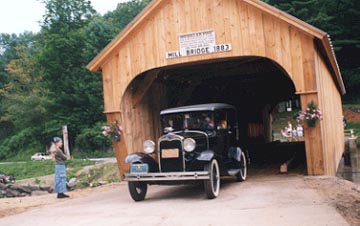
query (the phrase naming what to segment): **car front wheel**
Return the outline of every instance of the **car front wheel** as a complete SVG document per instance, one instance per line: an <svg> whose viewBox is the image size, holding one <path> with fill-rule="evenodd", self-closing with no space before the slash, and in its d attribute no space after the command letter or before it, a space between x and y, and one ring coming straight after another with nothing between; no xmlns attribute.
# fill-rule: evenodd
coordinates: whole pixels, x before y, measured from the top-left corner
<svg viewBox="0 0 360 226"><path fill-rule="evenodd" d="M241 182L246 180L247 174L247 164L246 157L244 152L241 152L240 170L239 172L236 176L236 181Z"/></svg>
<svg viewBox="0 0 360 226"><path fill-rule="evenodd" d="M134 201L140 201L144 200L147 192L147 184L146 182L134 181L129 181L128 184L128 188L131 196Z"/></svg>
<svg viewBox="0 0 360 226"><path fill-rule="evenodd" d="M216 159L213 159L211 162L207 163L204 167L204 171L208 171L210 176L210 179L204 181L204 186L205 192L208 198L211 199L215 198L218 196L220 188L220 175L218 163Z"/></svg>

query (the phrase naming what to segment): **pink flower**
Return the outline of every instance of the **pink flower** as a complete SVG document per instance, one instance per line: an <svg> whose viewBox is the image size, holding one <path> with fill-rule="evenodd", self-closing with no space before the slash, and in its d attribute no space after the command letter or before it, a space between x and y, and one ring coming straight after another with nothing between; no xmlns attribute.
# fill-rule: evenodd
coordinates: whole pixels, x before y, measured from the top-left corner
<svg viewBox="0 0 360 226"><path fill-rule="evenodd" d="M119 123L115 120L110 126L103 126L101 127L103 136L107 136L110 135L113 141L119 141L120 139L121 133L123 130L121 126L117 124Z"/></svg>

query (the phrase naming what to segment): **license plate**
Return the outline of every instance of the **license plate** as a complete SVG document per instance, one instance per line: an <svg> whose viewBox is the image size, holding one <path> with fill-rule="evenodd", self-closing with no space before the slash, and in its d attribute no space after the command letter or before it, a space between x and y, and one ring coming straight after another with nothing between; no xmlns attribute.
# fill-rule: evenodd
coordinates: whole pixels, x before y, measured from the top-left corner
<svg viewBox="0 0 360 226"><path fill-rule="evenodd" d="M162 158L178 158L179 156L179 151L176 147L175 149L163 149L162 152Z"/></svg>
<svg viewBox="0 0 360 226"><path fill-rule="evenodd" d="M135 164L131 165L130 169L130 173L148 173L148 164Z"/></svg>

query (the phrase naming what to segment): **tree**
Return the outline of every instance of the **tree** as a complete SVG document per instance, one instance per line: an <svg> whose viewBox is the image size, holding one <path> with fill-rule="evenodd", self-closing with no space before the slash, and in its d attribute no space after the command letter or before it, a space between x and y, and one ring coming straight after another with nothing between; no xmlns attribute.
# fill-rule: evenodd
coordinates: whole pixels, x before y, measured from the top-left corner
<svg viewBox="0 0 360 226"><path fill-rule="evenodd" d="M152 1L150 0L134 0L127 2L118 4L117 9L104 15L104 19L107 23L111 25L112 31L114 35L113 37L126 27L135 17L138 14Z"/></svg>
<svg viewBox="0 0 360 226"><path fill-rule="evenodd" d="M39 64L44 74L43 86L50 91L50 96L52 103L47 109L52 113L49 125L60 128L63 125L68 125L70 141L74 141L77 134L80 134L81 129L91 125L98 121L103 119L102 111L101 84L101 78L94 76L84 68L87 63L87 59L83 53L86 46L86 40L83 30L89 23L92 18L97 13L91 6L89 1L81 0L46 0L46 11L38 45L40 50L39 59Z"/></svg>
<svg viewBox="0 0 360 226"><path fill-rule="evenodd" d="M8 64L6 65L2 76L6 78L4 84L0 87L1 105L0 122L1 126L0 135L0 159L12 155L16 155L24 149L32 150L31 148L36 149L42 141L43 134L42 130L47 114L47 107L49 100L47 97L47 91L41 87L41 83L42 75L36 71L36 61L34 57L35 53L34 44L37 36L30 34L17 37L14 36L13 46L6 46L4 54L13 54Z"/></svg>
<svg viewBox="0 0 360 226"><path fill-rule="evenodd" d="M307 0L303 1L297 0L290 1L284 0L263 0L266 2L284 11L289 13L302 20L330 34L336 55L344 81L347 90L347 94L345 100L349 101L353 100L356 101L360 100L360 28L359 24L360 12L360 1L346 0L324 0L320 1L316 0Z"/></svg>
<svg viewBox="0 0 360 226"><path fill-rule="evenodd" d="M29 71L30 67L30 62L28 62L31 57L30 56L34 51L33 45L36 40L36 36L30 32L26 32L19 35L0 34L0 47L1 51L0 56L0 141L8 136L12 134L15 125L17 121L21 121L21 116L17 117L11 112L11 108L16 108L18 103L12 103L11 100L17 94L15 90L19 87L16 81L20 81L19 77L25 76L29 75L23 75L24 72ZM22 67L27 67L26 69Z"/></svg>
<svg viewBox="0 0 360 226"><path fill-rule="evenodd" d="M97 14L91 5L90 1L84 0L42 0L46 8L46 12L43 17L42 28L38 34L24 33L19 36L4 34L0 34L0 155L0 159L15 154L34 149L41 150L43 145L48 143L51 137L60 133L63 125L68 124L70 143L74 147L74 141L78 142L82 147L106 150L109 144L108 140L99 138L101 124L105 122L105 115L103 114L102 79L100 75L88 71L85 67L90 60L116 36L118 32L124 28L150 0L139 1L135 0L125 3L120 3L114 14L110 13L106 18ZM89 147L83 144L92 144Z"/></svg>

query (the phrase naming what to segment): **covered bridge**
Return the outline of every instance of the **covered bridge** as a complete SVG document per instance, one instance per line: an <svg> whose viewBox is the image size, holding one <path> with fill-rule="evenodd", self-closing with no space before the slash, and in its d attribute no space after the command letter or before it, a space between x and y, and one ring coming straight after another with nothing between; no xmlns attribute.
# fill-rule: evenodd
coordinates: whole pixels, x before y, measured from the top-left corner
<svg viewBox="0 0 360 226"><path fill-rule="evenodd" d="M265 141L271 140L271 110L280 102L298 94L303 111L312 100L323 112L323 120L314 127L305 126L305 147L307 171L309 175L335 175L336 171L344 150L344 141L341 96L346 92L330 41L326 33L304 22L258 0L154 0L110 43L86 66L89 70L102 73L103 81L105 114L109 123L117 120L122 126L124 131L121 140L113 143L121 174L128 169L123 160L127 154L142 150L142 142L147 139L156 140L160 135L159 111L169 107L210 102L223 102L235 105L239 110L240 127L244 128L240 137L245 140L260 133Z"/></svg>

